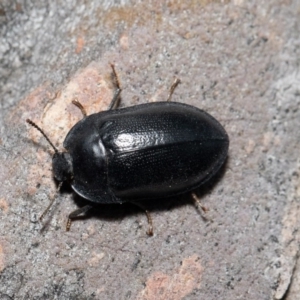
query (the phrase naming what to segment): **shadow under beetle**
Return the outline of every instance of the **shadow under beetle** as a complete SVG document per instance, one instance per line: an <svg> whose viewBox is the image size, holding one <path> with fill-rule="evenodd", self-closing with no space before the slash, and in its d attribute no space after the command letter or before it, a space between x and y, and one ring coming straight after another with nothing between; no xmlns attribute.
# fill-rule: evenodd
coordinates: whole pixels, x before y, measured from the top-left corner
<svg viewBox="0 0 300 300"><path fill-rule="evenodd" d="M27 122L41 132L55 151L52 160L54 178L61 184L65 181L69 182L74 191L89 202L86 206L76 210L69 215L67 230L71 227L71 220L86 212L96 204L106 204L130 202L140 206L143 200L168 197L194 190L216 174L226 159L229 145L229 139L227 133L218 121L206 112L195 107L181 103L169 102L175 88L179 82L178 78L173 84L167 101L144 104L118 109L121 89L118 78L113 65L111 65L114 82L116 89L108 110L87 116L85 109L78 101L72 101L83 113L83 119L73 126L67 135L63 144L65 151L59 152L46 135L35 123L27 119ZM148 234L153 235L151 215L146 211L149 225ZM50 207L52 202L42 215L41 220Z"/></svg>

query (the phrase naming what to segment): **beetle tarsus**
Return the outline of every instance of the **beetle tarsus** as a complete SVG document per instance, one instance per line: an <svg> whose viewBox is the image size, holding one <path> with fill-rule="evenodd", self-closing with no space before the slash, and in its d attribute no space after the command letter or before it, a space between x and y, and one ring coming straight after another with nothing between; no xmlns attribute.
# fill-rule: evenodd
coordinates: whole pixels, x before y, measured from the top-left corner
<svg viewBox="0 0 300 300"><path fill-rule="evenodd" d="M86 205L74 211L70 214L69 215L67 222L66 229L66 231L69 231L72 223L72 220L78 217L79 215L84 214L90 210L93 206L89 205Z"/></svg>
<svg viewBox="0 0 300 300"><path fill-rule="evenodd" d="M66 231L70 231L70 229L72 221L70 218L68 218L66 226Z"/></svg>

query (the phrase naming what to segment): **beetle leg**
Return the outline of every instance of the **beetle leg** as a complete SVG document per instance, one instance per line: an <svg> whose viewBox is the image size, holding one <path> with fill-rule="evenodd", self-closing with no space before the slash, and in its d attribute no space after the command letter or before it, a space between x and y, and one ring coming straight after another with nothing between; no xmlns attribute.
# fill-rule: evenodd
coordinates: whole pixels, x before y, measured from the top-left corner
<svg viewBox="0 0 300 300"><path fill-rule="evenodd" d="M176 78L175 79L170 89L169 95L167 101L167 102L171 101L171 98L175 89L181 81L179 80L181 79Z"/></svg>
<svg viewBox="0 0 300 300"><path fill-rule="evenodd" d="M66 231L69 231L71 226L72 220L76 218L80 215L85 213L90 210L93 206L89 205L85 205L87 206L84 206L74 211L70 214L69 215L66 227Z"/></svg>
<svg viewBox="0 0 300 300"><path fill-rule="evenodd" d="M119 80L113 64L111 64L112 72L112 78L113 82L116 87L113 98L108 108L108 110L110 110L118 108L120 101L120 96L121 90Z"/></svg>
<svg viewBox="0 0 300 300"><path fill-rule="evenodd" d="M152 218L150 212L146 209L139 203L132 202L132 204L136 205L137 206L141 209L143 210L146 215L148 223L148 228L146 232L148 234L146 235L153 236L153 225Z"/></svg>
<svg viewBox="0 0 300 300"><path fill-rule="evenodd" d="M147 235L152 236L153 236L153 224L151 215L148 210L144 210L145 213L147 217L148 223Z"/></svg>
<svg viewBox="0 0 300 300"><path fill-rule="evenodd" d="M78 107L81 111L83 115L83 117L86 117L87 115L87 113L85 109L80 102L76 99L74 99L73 101L72 99L72 104L73 104Z"/></svg>
<svg viewBox="0 0 300 300"><path fill-rule="evenodd" d="M200 207L203 212L206 213L209 209L202 205L202 202L201 204L200 200L195 193L191 193L191 195L193 199L194 203L197 208Z"/></svg>

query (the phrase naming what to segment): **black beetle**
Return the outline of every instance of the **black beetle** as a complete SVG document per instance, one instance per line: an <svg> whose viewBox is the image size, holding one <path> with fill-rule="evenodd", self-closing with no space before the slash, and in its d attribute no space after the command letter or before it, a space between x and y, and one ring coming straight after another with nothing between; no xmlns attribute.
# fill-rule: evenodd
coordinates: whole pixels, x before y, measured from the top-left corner
<svg viewBox="0 0 300 300"><path fill-rule="evenodd" d="M213 176L220 168L226 159L229 145L229 139L227 133L217 120L204 111L192 106L180 103L168 102L159 102L138 105L126 108L117 109L121 91L116 73L113 65L111 65L117 89L108 110L87 116L85 110L78 101L72 102L81 109L84 116L68 133L63 144L66 151L59 152L40 128L30 120L26 120L44 135L55 151L53 158L53 171L55 179L60 183L68 181L77 194L89 201L89 204L75 211L69 215L67 230L70 230L71 220L92 208L94 204L105 204L131 202L140 205L142 200L168 197L194 190ZM150 227L147 234L152 234L152 224L150 215L146 211ZM180 80L176 80L172 86L168 100L170 100L172 93ZM50 206L41 217L42 218Z"/></svg>

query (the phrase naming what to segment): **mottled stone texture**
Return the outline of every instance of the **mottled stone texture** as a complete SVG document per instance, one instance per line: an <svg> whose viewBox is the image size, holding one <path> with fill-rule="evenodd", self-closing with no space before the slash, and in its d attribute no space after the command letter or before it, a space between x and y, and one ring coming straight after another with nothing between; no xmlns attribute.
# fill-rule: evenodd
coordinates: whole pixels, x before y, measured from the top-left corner
<svg viewBox="0 0 300 300"><path fill-rule="evenodd" d="M5 0L0 2L0 130L0 299L136 299L140 300L259 299L299 299L300 266L298 261L300 214L300 179L299 175L300 105L300 4L299 0L165 1L76 1L69 0L45 1ZM183 81L175 91L173 100L190 104L206 110L220 121L228 132L231 144L227 164L216 178L198 192L202 202L209 209L206 221L190 202L189 194L151 206L155 232L153 238L146 235L146 218L139 209L131 205L101 206L85 218L74 222L70 232L65 231L67 214L85 203L66 187L57 196L51 175L51 148L38 132L26 125L25 118L31 118L40 125L59 149L67 132L82 117L80 111L70 101L78 99L90 114L106 108L113 94L109 63L115 64L123 90L121 107L165 99L175 76ZM57 202L42 224L35 222L53 197L57 198Z"/></svg>

